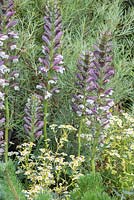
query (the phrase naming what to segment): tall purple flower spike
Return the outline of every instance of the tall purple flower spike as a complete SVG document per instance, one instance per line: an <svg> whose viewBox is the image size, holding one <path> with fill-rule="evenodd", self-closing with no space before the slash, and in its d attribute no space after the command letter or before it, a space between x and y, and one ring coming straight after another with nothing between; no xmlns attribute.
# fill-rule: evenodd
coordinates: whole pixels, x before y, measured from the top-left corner
<svg viewBox="0 0 134 200"><path fill-rule="evenodd" d="M42 47L42 51L44 55L44 56L39 58L39 62L42 64L39 67L39 71L42 75L43 77L43 81L37 85L37 89L43 90L44 92L44 99L47 99L51 97L53 92L59 92L58 88L55 86L57 81L57 74L60 73L62 74L63 73L65 69L63 66L63 57L60 53L61 49L61 38L63 33L62 31L61 18L60 11L57 5L56 0L54 4L55 5L48 4L46 7L46 13L44 19L44 33L42 37L44 44Z"/></svg>
<svg viewBox="0 0 134 200"><path fill-rule="evenodd" d="M110 80L110 78L115 74L114 69L112 65L111 48L110 33L107 32L103 34L102 35L99 45L94 45L94 50L91 52L87 52L83 55L81 57L78 63L77 83L77 92L73 97L72 102L73 100L73 110L80 116L84 115L87 120L87 125L89 126L95 121L99 123L102 127L106 127L109 123L109 120L111 116L110 108L114 106L114 102L112 98L110 97L114 91L110 88L106 89L106 85Z"/></svg>
<svg viewBox="0 0 134 200"><path fill-rule="evenodd" d="M76 75L77 80L76 85L77 91L75 95L73 95L72 102L72 107L74 111L75 112L76 112L78 116L83 117L85 117L87 115L86 111L87 106L86 103L88 96L87 90L88 84L87 79L88 81L88 72L90 61L90 53L91 52L87 51L82 54L81 55L78 61L77 66L78 71Z"/></svg>
<svg viewBox="0 0 134 200"><path fill-rule="evenodd" d="M30 140L34 141L35 139L40 137L42 134L42 129L44 124L43 121L43 116L41 102L40 96L39 96L35 94L30 97L32 98L29 98L25 107L24 113L25 111L24 122L24 127L25 131L30 138Z"/></svg>
<svg viewBox="0 0 134 200"><path fill-rule="evenodd" d="M112 88L107 88L107 84L114 75L115 72L112 63L112 59L111 52L112 50L111 45L112 47L111 40L111 34L108 32L106 32L102 34L101 39L99 43L99 45L94 45L94 49L91 55L91 60L90 67L88 71L88 73L89 77L93 80L88 82L89 85L87 89L91 94L95 94L96 98L91 107L89 103L89 109L91 110L91 114L95 117L96 121L103 127L107 127L108 126L111 115L110 109L114 106L114 102L111 98L111 96L113 92ZM95 85L95 89L91 87L93 86L91 85Z"/></svg>
<svg viewBox="0 0 134 200"><path fill-rule="evenodd" d="M3 151L4 141L4 135L5 115L5 101L6 91L9 90L9 87L16 89L14 90L19 90L19 88L15 81L16 77L17 79L19 75L17 71L15 70L14 72L11 67L11 66L18 61L18 57L14 55L14 51L16 48L16 44L15 40L18 38L18 34L13 31L13 27L16 25L17 21L12 19L12 18L15 13L14 8L14 4L12 0L8 0L10 1L4 1L0 2L2 3L1 8L2 8L2 12L0 16L0 154L2 154L4 150Z"/></svg>

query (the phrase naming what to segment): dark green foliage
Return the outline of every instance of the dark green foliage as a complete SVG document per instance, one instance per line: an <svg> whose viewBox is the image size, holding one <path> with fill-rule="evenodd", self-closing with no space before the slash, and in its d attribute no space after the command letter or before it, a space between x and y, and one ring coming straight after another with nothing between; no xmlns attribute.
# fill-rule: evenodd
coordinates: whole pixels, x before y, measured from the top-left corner
<svg viewBox="0 0 134 200"><path fill-rule="evenodd" d="M10 161L6 164L1 162L0 165L0 200L26 200L26 199L22 193L22 188L20 183L16 177L13 162Z"/></svg>
<svg viewBox="0 0 134 200"><path fill-rule="evenodd" d="M77 188L72 192L71 196L71 200L114 200L113 198L111 199L108 195L108 194L104 192L104 188L102 184L102 180L100 174L95 174L97 175L92 174L88 174L86 175L81 177L78 182L78 188Z"/></svg>

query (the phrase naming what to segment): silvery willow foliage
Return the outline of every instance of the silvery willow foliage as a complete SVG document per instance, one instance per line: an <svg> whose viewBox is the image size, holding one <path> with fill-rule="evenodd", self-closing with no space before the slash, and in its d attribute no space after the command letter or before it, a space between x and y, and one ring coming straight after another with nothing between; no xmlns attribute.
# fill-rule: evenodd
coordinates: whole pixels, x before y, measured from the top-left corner
<svg viewBox="0 0 134 200"><path fill-rule="evenodd" d="M16 25L17 21L12 19L13 15L15 14L13 0L8 0L10 1L5 1L4 5L2 0L1 4L2 2L0 13L0 148L0 153L4 152L3 146L4 140L4 133L6 128L3 127L7 127L7 131L5 132L8 132L9 120L8 100L8 95L10 88L14 88L14 90L19 90L19 89L18 85L14 81L19 75L17 71L13 71L11 67L12 65L18 61L18 57L14 55L14 50L16 49L16 45L15 41L17 37L18 39L18 34L13 31L13 27ZM8 120L8 124L7 126L7 122Z"/></svg>
<svg viewBox="0 0 134 200"><path fill-rule="evenodd" d="M42 47L42 51L44 55L44 56L39 58L41 65L39 68L39 72L42 74L43 78L42 82L40 82L39 86L38 84L36 88L42 90L44 93L44 98L45 100L50 98L51 97L53 92L54 92L58 93L59 91L57 87L55 86L57 82L57 74L55 73L61 73L61 75L64 71L65 70L63 66L63 57L60 53L61 45L61 39L63 32L62 33L61 17L59 9L57 5L56 0L55 3L48 3L46 7L46 11L44 19L44 33L42 37L44 44Z"/></svg>
<svg viewBox="0 0 134 200"><path fill-rule="evenodd" d="M32 98L29 98L26 105L24 110L25 114L24 119L24 128L29 137L30 137L31 141L33 141L37 138L39 138L42 134L43 133L42 129L44 124L43 121L43 116L41 102L41 97L35 94L30 97Z"/></svg>
<svg viewBox="0 0 134 200"><path fill-rule="evenodd" d="M86 123L89 126L93 125L94 122L99 124L103 127L104 127L109 124L109 120L111 116L110 109L114 105L113 98L112 100L110 96L111 96L113 91L110 87L108 90L106 86L110 79L114 74L114 69L112 65L111 46L110 35L111 34L107 32L103 34L102 33L101 39L99 45L94 45L94 50L91 52L86 52L85 55L82 55L78 63L78 69L77 78L78 80L76 84L77 84L77 91L76 95L74 95L72 100L73 102L73 109L80 117L83 115L87 118Z"/></svg>

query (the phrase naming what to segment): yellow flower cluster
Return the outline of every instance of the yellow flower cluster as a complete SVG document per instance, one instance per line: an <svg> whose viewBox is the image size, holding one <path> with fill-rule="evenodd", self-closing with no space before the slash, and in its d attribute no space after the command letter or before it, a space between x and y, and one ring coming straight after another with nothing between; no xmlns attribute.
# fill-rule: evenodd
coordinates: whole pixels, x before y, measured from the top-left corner
<svg viewBox="0 0 134 200"><path fill-rule="evenodd" d="M40 148L36 155L34 152L35 147L35 143L25 143L18 147L19 151L17 156L16 156L18 160L18 167L17 174L22 174L26 177L29 187L28 189L24 191L25 194L28 200L35 198L35 196L43 190L51 188L53 192L54 192L58 195L64 194L67 195L68 193L68 188L75 184L80 175L82 175L80 170L81 166L81 165L84 161L84 157L83 156L79 157L77 157L73 155L68 156L63 150L64 144L68 142L68 130L74 130L71 126L67 125L58 128L62 130L62 132L61 137L57 139L55 135L55 139L57 148L55 152L52 152L49 148L45 149L46 148ZM51 126L52 130L56 128L56 126Z"/></svg>

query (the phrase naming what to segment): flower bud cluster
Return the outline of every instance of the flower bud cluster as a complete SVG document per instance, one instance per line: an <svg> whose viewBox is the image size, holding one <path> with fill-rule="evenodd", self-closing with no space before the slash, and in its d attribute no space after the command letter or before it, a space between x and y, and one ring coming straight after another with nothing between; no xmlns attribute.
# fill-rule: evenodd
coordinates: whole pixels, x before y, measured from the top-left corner
<svg viewBox="0 0 134 200"><path fill-rule="evenodd" d="M12 0L10 0L4 4L1 5L2 11L1 15L0 16L0 143L1 149L0 147L0 152L5 151L3 150L3 146L4 140L3 142L4 134L4 129L5 119L4 115L5 105L5 99L7 95L6 91L8 91L9 87L14 88L14 90L19 90L19 88L17 84L14 81L19 75L17 71L13 71L10 66L11 66L18 61L18 57L16 56L14 56L14 50L16 49L16 45L15 41L17 37L18 39L18 34L13 31L13 27L17 24L17 21L12 19L12 18L15 13L14 8L14 4Z"/></svg>
<svg viewBox="0 0 134 200"><path fill-rule="evenodd" d="M91 125L93 121L98 123L103 127L108 125L111 114L110 110L114 105L113 99L111 99L111 96L113 91L111 88L107 89L107 84L110 80L110 79L114 74L114 69L112 65L111 47L110 34L106 32L106 33L102 34L102 37L100 41L99 45L94 45L94 49L90 54L88 57L89 61L85 63L82 58L80 62L79 61L78 67L79 73L77 74L77 78L78 80L77 85L79 86L77 94L76 95L75 94L73 99L74 103L73 108L80 117L83 113L83 109L84 109L84 113L87 117L87 125ZM85 59L86 57L86 53L84 57Z"/></svg>
<svg viewBox="0 0 134 200"><path fill-rule="evenodd" d="M62 33L61 17L59 9L56 2L52 6L50 2L50 4L46 6L46 14L44 18L45 23L44 24L44 33L42 37L44 44L42 47L43 48L42 51L44 55L44 56L39 58L39 63L40 61L41 65L39 68L39 73L41 73L43 77L43 81L35 88L42 90L44 93L44 99L47 99L51 97L53 92L58 93L59 91L59 89L55 86L57 82L57 78L56 74L59 73L63 73L65 69L63 66L63 57L60 53L61 43L61 39L63 32Z"/></svg>
<svg viewBox="0 0 134 200"><path fill-rule="evenodd" d="M24 127L25 131L28 135L34 142L35 138L39 138L42 134L42 129L44 124L43 120L43 116L41 102L41 97L35 94L30 97L32 98L29 98L26 105L24 110L25 114L24 119Z"/></svg>

